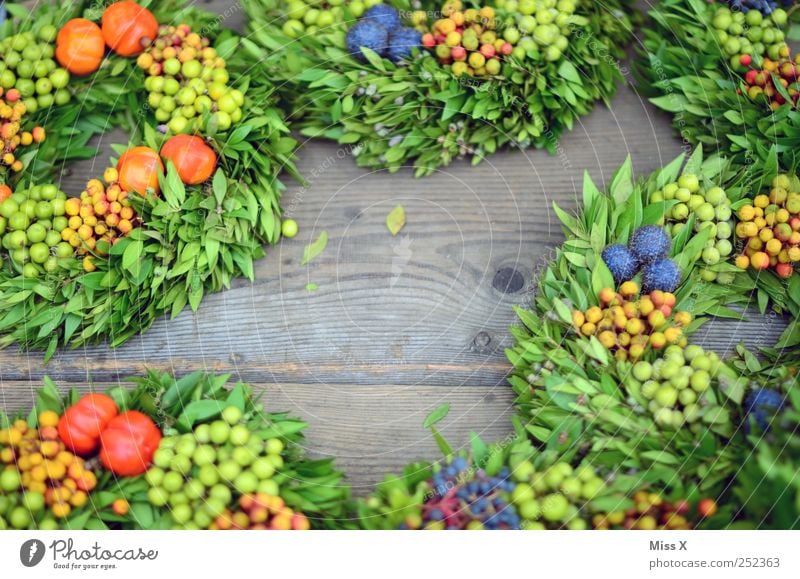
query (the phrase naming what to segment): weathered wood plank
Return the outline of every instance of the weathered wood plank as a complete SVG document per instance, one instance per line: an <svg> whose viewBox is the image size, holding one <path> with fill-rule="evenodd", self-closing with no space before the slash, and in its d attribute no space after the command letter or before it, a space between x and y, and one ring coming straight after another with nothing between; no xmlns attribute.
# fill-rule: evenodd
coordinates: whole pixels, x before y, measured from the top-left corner
<svg viewBox="0 0 800 579"><path fill-rule="evenodd" d="M441 454L431 436L422 426L425 416L444 402L450 405L450 414L437 426L455 449L469 445L469 432L476 432L487 441L499 440L510 433L513 398L508 388L484 388L386 385L378 386L345 385L337 386L322 386L311 384L256 384L256 390L264 393L265 408L271 411L288 411L308 421L307 450L316 457L336 457L338 466L347 474L347 481L358 495L367 494L387 473L398 472L409 462L416 459L438 459ZM28 410L32 405L37 384L31 382L1 381L0 386L0 406L7 411ZM89 389L88 383L68 384L62 382L58 385L66 391L72 385L82 391Z"/></svg>
<svg viewBox="0 0 800 579"><path fill-rule="evenodd" d="M556 157L541 151L502 151L475 168L459 162L423 180L414 179L409 169L393 175L356 168L345 149L328 142L308 142L299 153L301 171L311 181L306 188L292 183L283 199L286 213L300 222L299 237L282 242L257 264L255 284L239 279L232 290L205 298L196 316L185 310L175 321L159 320L150 331L113 352L105 345L58 353L48 369L42 366L39 352L25 355L13 349L0 353L0 371L4 379L24 379L48 373L67 379L113 379L141 371L146 365L186 372L198 368L236 372L253 381L268 376L279 382L442 384L497 385L509 369L502 350L509 345L507 327L515 321L510 305L525 302L525 289L563 238L551 208L553 201L568 209L575 208L584 169L602 183L630 153L636 172L643 175L675 157L682 149L666 123L630 89L624 88L609 108L600 106L563 139ZM746 338L765 329L756 321L705 334L705 344L727 350L732 336ZM101 172L106 154L93 163L80 163L63 182L63 189L76 194L88 176ZM325 229L331 238L326 251L309 265L299 266L304 245L317 237ZM394 239L384 225L386 214L398 203L405 205L408 224ZM492 286L508 287L508 281L495 280L496 273L505 267L518 272L512 293L504 294ZM780 319L767 327L762 346L773 342L783 327ZM320 288L312 293L304 289L310 281Z"/></svg>

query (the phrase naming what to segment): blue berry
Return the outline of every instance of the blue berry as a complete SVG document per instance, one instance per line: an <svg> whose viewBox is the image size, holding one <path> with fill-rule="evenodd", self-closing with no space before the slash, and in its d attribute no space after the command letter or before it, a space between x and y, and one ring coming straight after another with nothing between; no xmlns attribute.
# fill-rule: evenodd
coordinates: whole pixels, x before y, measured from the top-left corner
<svg viewBox="0 0 800 579"><path fill-rule="evenodd" d="M411 56L412 49L421 46L421 33L413 28L399 27L390 32L388 40L388 49L387 56L393 62L397 63Z"/></svg>
<svg viewBox="0 0 800 579"><path fill-rule="evenodd" d="M660 290L666 292L674 292L680 283L681 276L681 272L677 264L673 261L669 259L659 259L646 265L642 271L642 293L649 293L656 290Z"/></svg>
<svg viewBox="0 0 800 579"><path fill-rule="evenodd" d="M361 49L365 47L373 51L382 56L386 54L388 39L388 33L386 28L377 22L364 20L358 22L347 31L346 40L347 48L349 53L360 60L365 61L366 59Z"/></svg>
<svg viewBox="0 0 800 579"><path fill-rule="evenodd" d="M619 244L613 244L605 248L601 254L603 261L609 269L616 285L632 279L636 274L638 270L638 265L636 257L633 254L626 246Z"/></svg>
<svg viewBox="0 0 800 579"><path fill-rule="evenodd" d="M783 395L778 391L766 388L758 388L750 392L745 399L744 404L745 413L754 420L760 429L764 430L768 429L771 419L781 411L784 401Z"/></svg>
<svg viewBox="0 0 800 579"><path fill-rule="evenodd" d="M369 21L381 24L387 31L391 31L401 26L401 20L398 11L393 7L383 4L378 4L367 10L363 17L363 21Z"/></svg>
<svg viewBox="0 0 800 579"><path fill-rule="evenodd" d="M638 262L640 266L668 256L671 246L671 238L663 228L655 225L645 225L634 231L629 244L629 249Z"/></svg>

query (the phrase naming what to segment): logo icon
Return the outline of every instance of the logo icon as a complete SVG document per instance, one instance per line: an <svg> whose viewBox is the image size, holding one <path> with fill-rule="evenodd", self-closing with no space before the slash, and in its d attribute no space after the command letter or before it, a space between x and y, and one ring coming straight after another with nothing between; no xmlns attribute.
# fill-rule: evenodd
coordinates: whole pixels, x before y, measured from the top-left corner
<svg viewBox="0 0 800 579"><path fill-rule="evenodd" d="M20 549L20 559L22 564L26 567L34 567L41 562L45 554L45 545L41 540L35 539L30 539L23 543Z"/></svg>

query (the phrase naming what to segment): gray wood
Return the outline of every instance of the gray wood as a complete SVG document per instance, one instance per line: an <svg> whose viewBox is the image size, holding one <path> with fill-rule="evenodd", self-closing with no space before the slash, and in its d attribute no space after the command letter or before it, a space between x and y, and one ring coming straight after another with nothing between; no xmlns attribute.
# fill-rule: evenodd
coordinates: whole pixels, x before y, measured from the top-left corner
<svg viewBox="0 0 800 579"><path fill-rule="evenodd" d="M355 494L364 495L388 473L400 471L407 462L420 459L436 460L442 456L431 436L422 426L425 415L444 402L450 405L450 413L438 426L453 448L469 446L469 433L476 432L486 441L498 441L511 433L510 417L513 412L513 398L508 388L451 388L393 385L367 386L355 385L322 387L310 384L257 384L254 389L262 394L268 411L283 411L287 409L308 422L307 449L313 457L336 457L338 467L344 470ZM2 381L0 385L0 406L9 411L22 410L27 412L34 402L34 390L28 382ZM82 391L89 389L86 383L73 384L59 383L64 391L73 386Z"/></svg>
<svg viewBox="0 0 800 579"><path fill-rule="evenodd" d="M553 202L574 211L585 169L602 185L629 154L639 176L651 172L682 152L666 117L624 86L609 108L600 106L561 140L557 156L538 151L504 151L473 167L460 161L423 180L414 179L411 169L392 175L357 168L341 146L327 142L305 142L299 152L299 169L310 181L308 188L290 182L283 203L287 215L300 223L300 235L269 250L267 257L257 264L255 283L239 280L230 291L205 297L197 316L186 310L173 321L159 320L149 332L112 351L105 344L60 353L45 367L38 352L25 353L13 348L0 352L0 406L13 409L29 406L35 382L46 373L64 385L91 380L106 385L153 367L181 374L199 369L233 373L236 377L268 385L267 407L299 414L310 422L309 449L317 455L336 455L360 495L388 471L396 471L413 458L438 456L430 436L420 426L426 414L445 400L453 406L444 431L454 445L464 445L473 429L490 441L508 433L512 396L504 378L510 369L502 350L511 344L507 330L515 321L511 305L527 303L529 287L563 237L551 208ZM697 335L705 345L726 353L740 338L753 345L772 345L786 322L774 316L765 322L757 317L747 322L715 321ZM86 179L103 171L111 142L127 142L124 135L117 131L102 138L104 152L93 162L77 164L61 184L71 195L80 192ZM331 237L326 251L307 266L299 266L304 246L325 229ZM385 216L397 203L406 206L407 226L393 239L384 226ZM227 0L215 0L206 5L224 15L224 25L239 28L244 15ZM304 289L311 281L320 287L314 294ZM507 294L495 288L512 287Z"/></svg>
<svg viewBox="0 0 800 579"><path fill-rule="evenodd" d="M510 305L526 302L526 289L563 237L551 208L552 202L574 210L584 168L602 184L629 154L638 174L644 175L680 154L680 146L666 122L628 88L623 88L610 109L600 106L563 139L557 157L541 151L506 151L491 157L475 168L459 162L427 178L415 179L409 169L393 175L358 168L336 143L309 141L299 152L301 172L309 177L309 187L291 183L283 201L286 213L301 224L299 237L282 242L257 264L255 284L239 279L232 290L205 298L197 315L185 310L175 321L159 320L150 331L114 351L103 345L58 353L48 369L42 366L38 352L25 356L13 349L0 353L0 366L5 379L38 377L47 371L67 379L116 379L152 366L183 372L201 368L235 372L245 379L284 382L359 384L387 383L492 386L502 383L508 368L502 349L510 345L507 329L515 320ZM706 345L726 351L734 335L746 339L766 331L762 346L772 343L782 328L781 319L765 327L758 320L703 334ZM496 272L508 266L521 273L525 285L518 292L504 295L492 286ZM79 193L87 176L101 172L106 156L102 161L76 166L62 186L70 193ZM327 249L307 266L299 266L304 246L324 229L331 237ZM387 232L384 218L395 204L404 204L408 223L395 239ZM312 293L304 289L310 281L320 288Z"/></svg>

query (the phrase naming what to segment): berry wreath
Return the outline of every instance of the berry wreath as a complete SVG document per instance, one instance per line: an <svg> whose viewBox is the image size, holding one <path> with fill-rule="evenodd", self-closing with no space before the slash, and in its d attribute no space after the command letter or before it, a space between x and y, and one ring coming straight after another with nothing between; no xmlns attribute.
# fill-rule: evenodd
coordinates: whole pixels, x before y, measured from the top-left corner
<svg viewBox="0 0 800 579"><path fill-rule="evenodd" d="M512 435L489 446L473 434L469 450L454 452L434 426L448 411L439 407L426 421L444 456L443 461L412 463L399 475L387 477L372 496L358 504L358 519L364 528L495 529L669 529L800 528L800 406L797 308L800 286L796 275L782 282L794 320L775 347L762 350L760 359L740 345L728 361L690 341L693 332L712 316L741 318L740 308L755 299L763 309L770 298L732 261L734 247L747 251L748 235L740 235L742 217L734 227L734 207L752 207L763 184L800 193L797 178L778 173L774 151L766 156L774 161L743 168L717 155L704 159L701 147L687 161L683 156L641 181L633 180L630 159L615 173L604 193L585 177L582 206L575 217L555 207L567 238L538 277L538 288L529 308L516 310L523 325L513 327L514 346L505 353L515 369L508 379L518 397ZM676 207L694 198L688 213Z"/></svg>
<svg viewBox="0 0 800 579"><path fill-rule="evenodd" d="M347 517L352 509L348 489L330 459L314 460L305 457L303 432L307 424L284 413L266 413L252 386L243 383L229 384L229 376L196 372L177 379L170 374L150 371L146 376L133 379L133 389L116 386L104 391L97 390L81 395L74 389L64 393L46 377L30 413L8 417L0 410L0 529L76 530L133 529L258 529L295 530L353 527Z"/></svg>
<svg viewBox="0 0 800 579"><path fill-rule="evenodd" d="M292 162L295 145L279 110L273 106L273 88L264 69L252 66L263 54L241 51L242 38L229 31L221 31L217 16L182 5L182 0L157 2L65 3L55 6L40 5L31 12L19 5L7 4L9 18L1 26L0 74L3 154L0 169L0 230L3 258L0 278L0 347L17 344L25 348L45 349L48 360L59 346L74 346L105 339L114 347L148 328L155 318L169 312L175 316L188 304L196 311L204 293L226 288L237 275L253 279L253 261L265 255L261 244L275 243L280 235L280 171L296 174ZM115 147L120 159L98 179L89 179L80 197L69 197L51 183L66 162L96 155L87 140L112 126L130 131L130 146Z"/></svg>
<svg viewBox="0 0 800 579"><path fill-rule="evenodd" d="M273 77L284 83L279 89L304 136L328 138L352 146L352 153L360 166L387 168L390 172L412 163L418 176L427 174L459 157L471 157L473 164L504 146L535 147L555 151L559 136L599 100L609 101L622 77L618 62L625 57L624 47L631 39L635 12L630 1L595 2L586 0L498 0L493 7L452 0L444 2L395 0L384 5L372 0L314 2L266 0L243 0L249 19L249 39L275 53L270 61Z"/></svg>
<svg viewBox="0 0 800 579"><path fill-rule="evenodd" d="M799 331L797 321L800 284L797 274L781 282L793 320L775 347L763 349L761 360L740 345L734 358L725 360L691 342L691 334L712 316L740 318L741 308L755 301L764 309L768 304L751 278L732 263L735 248L745 250L750 237L741 234L741 206L753 207L751 197L767 182L775 189L791 179L766 162L742 168L717 155L704 159L699 147L685 164L683 156L640 182L632 181L629 161L615 173L606 192L601 192L586 178L582 206L576 217L556 208L567 238L539 278L538 289L530 309L517 310L522 326L511 328L516 344L506 353L515 368L510 381L517 395L520 429L542 450L569 462L592 464L609 484L637 503L614 506L604 514L585 496L587 510L602 529L624 521L635 528L654 528L650 502L635 496L644 491L693 506L700 518L688 523L706 528L797 528L800 523L800 485L793 474L800 463L800 392L797 387ZM674 211L686 193L702 198L687 213ZM669 526L663 512L655 523ZM635 521L626 519L638 510ZM739 206L736 216L729 208Z"/></svg>
<svg viewBox="0 0 800 579"><path fill-rule="evenodd" d="M800 138L800 123L796 109L800 89L796 63L800 62L800 55L793 58L788 42L798 33L792 25L798 14L794 1L745 1L665 0L650 11L651 24L645 31L640 56L634 71L638 78L640 90L659 108L673 114L673 123L688 144L701 144L709 150L721 152L742 166L757 158L764 158L772 145L776 146L781 166L789 168L797 165L796 149Z"/></svg>

